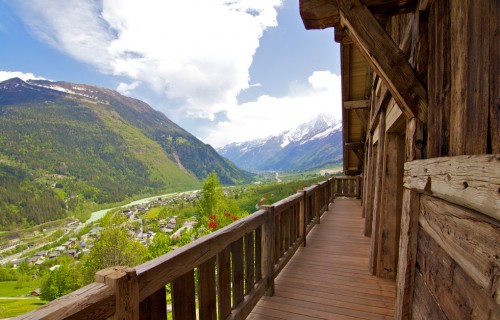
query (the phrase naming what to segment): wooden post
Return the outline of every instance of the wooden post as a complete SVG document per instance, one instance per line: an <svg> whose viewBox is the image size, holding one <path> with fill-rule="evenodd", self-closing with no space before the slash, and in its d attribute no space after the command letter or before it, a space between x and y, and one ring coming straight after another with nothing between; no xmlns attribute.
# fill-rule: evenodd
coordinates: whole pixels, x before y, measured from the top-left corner
<svg viewBox="0 0 500 320"><path fill-rule="evenodd" d="M307 224L306 219L306 207L307 209L306 203L307 199L306 194L306 192L302 190L298 192L302 193L302 199L300 202L299 221L299 231L300 237L302 237L303 246L305 247L306 245L306 228Z"/></svg>
<svg viewBox="0 0 500 320"><path fill-rule="evenodd" d="M274 296L274 234L275 230L274 225L274 207L269 206L264 208L268 211L268 218L262 233L262 270L263 278L267 278L267 285L266 296Z"/></svg>
<svg viewBox="0 0 500 320"><path fill-rule="evenodd" d="M368 145L369 143L367 160L366 167L367 169L365 173L366 177L366 183L364 187L365 188L364 197L365 198L363 210L365 213L365 219L364 236L371 237L372 218L373 190L372 186L373 184L373 167L374 169L373 160L373 136L371 132L368 135Z"/></svg>
<svg viewBox="0 0 500 320"><path fill-rule="evenodd" d="M139 288L136 271L132 268L120 267L116 267L97 271L95 278L96 282L103 283L115 289L116 305L115 313L112 319L121 320L138 320L140 308L139 303Z"/></svg>
<svg viewBox="0 0 500 320"><path fill-rule="evenodd" d="M382 178L383 170L383 164L385 140L385 120L386 112L385 107L380 111L379 120L379 128L378 135L379 133L377 156L375 180L374 203L373 211L371 245L370 269L370 274L374 275L377 274L378 248L379 236L380 236L379 227L379 218L381 203Z"/></svg>
<svg viewBox="0 0 500 320"><path fill-rule="evenodd" d="M411 319L411 314L413 298L417 244L418 228L419 206L420 201L418 193L404 188L403 195L402 214L401 221L398 269L396 281L396 302L395 319ZM406 161L410 161L422 158L423 124L417 118L413 118L407 121L406 134Z"/></svg>
<svg viewBox="0 0 500 320"><path fill-rule="evenodd" d="M359 175L357 175L356 178L356 199L361 199L361 186L360 184L361 180Z"/></svg>
<svg viewBox="0 0 500 320"><path fill-rule="evenodd" d="M377 276L390 279L395 279L397 268L397 262L399 250L399 244L403 180L403 169L405 153L403 136L398 133L386 133L384 142L385 146L383 166L382 183L380 209L378 218L379 222L378 257L377 262Z"/></svg>

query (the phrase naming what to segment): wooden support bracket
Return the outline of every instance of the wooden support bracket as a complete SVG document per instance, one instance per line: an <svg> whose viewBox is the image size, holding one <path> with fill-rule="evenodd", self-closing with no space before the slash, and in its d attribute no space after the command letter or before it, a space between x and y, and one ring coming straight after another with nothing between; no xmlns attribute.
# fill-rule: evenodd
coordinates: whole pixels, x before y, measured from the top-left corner
<svg viewBox="0 0 500 320"><path fill-rule="evenodd" d="M424 87L419 80L407 59L404 52L397 46L366 6L362 5L359 0L338 0L338 4L342 23L346 29L346 32L352 40L358 47L370 65L382 79L407 118L409 119L416 117L426 124L427 110L427 93Z"/></svg>

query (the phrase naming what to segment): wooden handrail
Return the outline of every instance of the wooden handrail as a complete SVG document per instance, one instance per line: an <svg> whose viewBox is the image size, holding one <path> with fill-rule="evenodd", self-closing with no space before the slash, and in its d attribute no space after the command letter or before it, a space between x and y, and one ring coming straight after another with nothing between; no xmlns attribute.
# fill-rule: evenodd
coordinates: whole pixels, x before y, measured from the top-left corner
<svg viewBox="0 0 500 320"><path fill-rule="evenodd" d="M360 176L335 176L334 179L335 192L335 196L346 197L354 197L360 199L361 197L362 187L361 182L362 184L362 179L360 179Z"/></svg>
<svg viewBox="0 0 500 320"><path fill-rule="evenodd" d="M316 224L320 223L321 217L337 194L339 181L356 181L356 177L335 177L306 188L269 206L264 206L258 211L223 228L198 239L182 247L134 268L111 268L99 271L96 275L96 282L16 319L106 319L112 316L122 319L139 319L143 318L164 319L166 315L166 285L172 283L174 318L190 319L196 317L196 306L199 310L198 313L208 319L215 319L217 309L219 319L234 319L246 317L264 294L274 295L274 279L285 266L301 245L306 245L307 234ZM198 281L193 279L196 273Z"/></svg>

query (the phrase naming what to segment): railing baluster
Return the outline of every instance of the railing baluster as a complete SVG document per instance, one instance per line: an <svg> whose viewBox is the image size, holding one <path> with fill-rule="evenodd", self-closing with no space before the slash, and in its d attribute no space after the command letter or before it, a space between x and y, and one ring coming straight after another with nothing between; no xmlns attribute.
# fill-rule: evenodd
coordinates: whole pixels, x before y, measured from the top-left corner
<svg viewBox="0 0 500 320"><path fill-rule="evenodd" d="M255 282L261 281L262 277L262 225L255 230Z"/></svg>
<svg viewBox="0 0 500 320"><path fill-rule="evenodd" d="M274 294L274 250L275 247L274 242L274 238L275 230L274 225L275 221L274 216L274 207L268 207L268 219L263 229L262 236L262 273L264 278L267 278L267 287L266 296L273 296Z"/></svg>
<svg viewBox="0 0 500 320"><path fill-rule="evenodd" d="M233 308L237 307L240 302L243 301L244 293L244 269L243 246L243 237L231 243L232 270L232 278L233 286L232 284L233 302Z"/></svg>
<svg viewBox="0 0 500 320"><path fill-rule="evenodd" d="M198 271L199 297L199 314L200 320L206 320L204 319L213 320L217 319L216 311L217 307L216 302L216 289L215 268L216 258L214 257L199 266Z"/></svg>
<svg viewBox="0 0 500 320"><path fill-rule="evenodd" d="M253 290L255 281L254 270L255 261L254 260L254 233L250 231L245 237L245 294L249 294Z"/></svg>
<svg viewBox="0 0 500 320"><path fill-rule="evenodd" d="M218 281L218 301L219 319L224 319L231 314L231 310L231 260L230 262L231 254L231 249L229 245L217 255Z"/></svg>
<svg viewBox="0 0 500 320"><path fill-rule="evenodd" d="M195 285L194 274L194 270L191 270L174 280L172 284L172 298L174 319L180 319L187 320L196 319Z"/></svg>
<svg viewBox="0 0 500 320"><path fill-rule="evenodd" d="M165 320L167 315L166 310L166 290L165 286L164 286L152 295L147 298L140 303L140 319L155 320Z"/></svg>

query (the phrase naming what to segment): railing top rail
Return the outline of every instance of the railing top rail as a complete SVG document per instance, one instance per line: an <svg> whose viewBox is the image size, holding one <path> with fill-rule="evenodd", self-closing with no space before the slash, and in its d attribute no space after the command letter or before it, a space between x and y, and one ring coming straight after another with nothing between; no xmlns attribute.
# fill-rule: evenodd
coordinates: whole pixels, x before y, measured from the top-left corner
<svg viewBox="0 0 500 320"><path fill-rule="evenodd" d="M220 252L231 243L266 222L267 216L267 211L263 210L259 210L246 217L236 221L229 225L194 241L178 249L171 251L164 255L135 267L138 276L140 296L141 301L156 292L163 286L203 263Z"/></svg>
<svg viewBox="0 0 500 320"><path fill-rule="evenodd" d="M278 201L272 204L275 208L275 214L277 214L282 211L287 209L297 203L301 201L303 197L303 193L302 192L298 193L292 195L284 199Z"/></svg>
<svg viewBox="0 0 500 320"><path fill-rule="evenodd" d="M68 294L41 307L33 312L27 313L15 318L16 320L55 319L70 319L74 320L81 319L105 319L110 317L114 314L116 301L115 294L115 290L109 286L101 283L92 283L78 290Z"/></svg>
<svg viewBox="0 0 500 320"><path fill-rule="evenodd" d="M337 180L356 180L356 177L358 176L335 176L334 178Z"/></svg>

